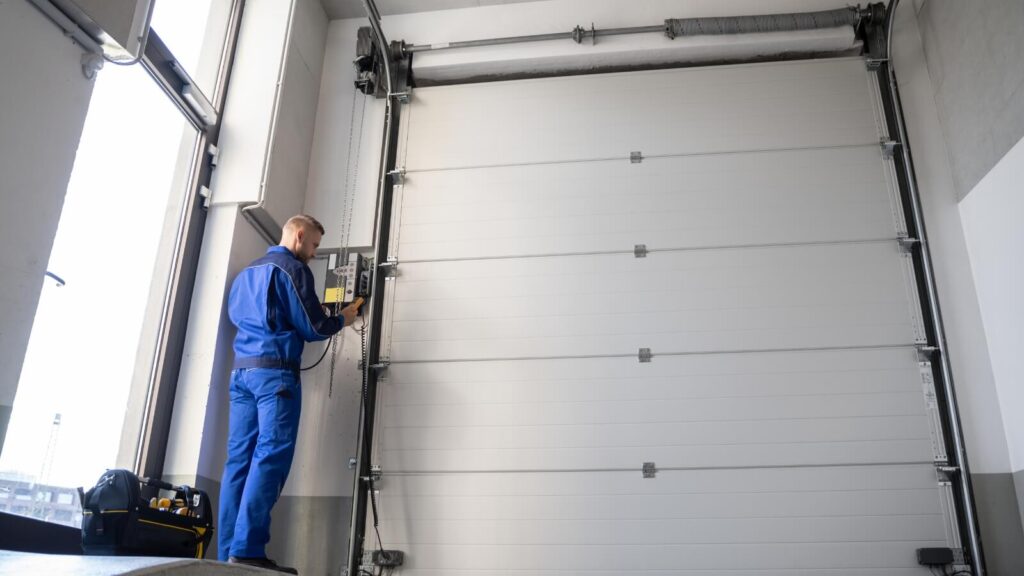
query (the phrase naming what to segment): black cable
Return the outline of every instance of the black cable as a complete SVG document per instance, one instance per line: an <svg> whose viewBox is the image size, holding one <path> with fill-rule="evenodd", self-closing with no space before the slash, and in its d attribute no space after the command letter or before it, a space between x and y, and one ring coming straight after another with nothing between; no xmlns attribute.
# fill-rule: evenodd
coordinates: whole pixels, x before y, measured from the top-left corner
<svg viewBox="0 0 1024 576"><path fill-rule="evenodd" d="M379 520L374 487L374 481L371 479L369 483L371 503L374 520L374 529L376 533L378 542L378 546L380 550L384 549L378 527L379 523Z"/></svg>
<svg viewBox="0 0 1024 576"><path fill-rule="evenodd" d="M319 365L323 361L331 347L332 342L335 336L328 339L323 352L319 359L315 363L308 367L300 368L300 371L307 371Z"/></svg>

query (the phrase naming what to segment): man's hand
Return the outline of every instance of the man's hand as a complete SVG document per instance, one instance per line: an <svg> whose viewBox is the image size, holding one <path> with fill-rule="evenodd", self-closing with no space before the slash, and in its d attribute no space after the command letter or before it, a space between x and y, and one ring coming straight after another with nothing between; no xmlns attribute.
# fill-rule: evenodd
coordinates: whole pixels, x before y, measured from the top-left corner
<svg viewBox="0 0 1024 576"><path fill-rule="evenodd" d="M344 320L344 325L347 326L351 325L357 315L359 307L364 303L363 298L359 297L351 304L342 309L340 313Z"/></svg>

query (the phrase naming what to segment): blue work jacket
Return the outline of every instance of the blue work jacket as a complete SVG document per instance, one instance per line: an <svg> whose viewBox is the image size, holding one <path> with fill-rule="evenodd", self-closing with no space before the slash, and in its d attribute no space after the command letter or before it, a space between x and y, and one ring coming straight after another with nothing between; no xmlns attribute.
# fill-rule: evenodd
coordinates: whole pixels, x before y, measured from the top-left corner
<svg viewBox="0 0 1024 576"><path fill-rule="evenodd" d="M230 319L238 330L234 343L235 359L234 368L282 368L298 370L305 341L322 341L343 329L343 318L329 317L323 311L315 290L314 280L310 269L284 246L269 247L266 255L254 261L237 276L231 288L228 305Z"/></svg>

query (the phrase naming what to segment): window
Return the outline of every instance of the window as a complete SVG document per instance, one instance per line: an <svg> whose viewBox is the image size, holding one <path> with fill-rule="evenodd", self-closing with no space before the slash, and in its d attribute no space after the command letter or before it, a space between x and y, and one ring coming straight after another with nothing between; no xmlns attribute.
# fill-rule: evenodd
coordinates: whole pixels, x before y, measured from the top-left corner
<svg viewBox="0 0 1024 576"><path fill-rule="evenodd" d="M92 485L106 469L116 466L122 427L140 425L123 422L159 244L175 240L162 235L164 215L169 205L178 205L186 190L173 185L182 140L194 147L198 134L140 66L122 67L107 65L97 78L47 269L66 283L44 282L17 392L7 436L0 462L0 474L28 478L40 484L70 487Z"/></svg>
<svg viewBox="0 0 1024 576"><path fill-rule="evenodd" d="M233 2L229 0L176 0L172 2L155 2L151 25L201 91L209 98L213 95L219 70L220 56L224 46Z"/></svg>
<svg viewBox="0 0 1024 576"><path fill-rule="evenodd" d="M201 96L214 103L225 46L233 46L241 0L186 0L158 4L152 22L153 51L146 49L146 67L106 65L97 77L47 269L62 280L44 282L0 460L0 496L27 503L11 507L14 513L75 526L81 521L77 494L70 488L93 485L108 467L134 468L155 358L161 351L156 334L165 329L164 302L173 281L172 264L182 241L184 214L200 210L192 200L210 170L196 151L215 141L217 125L196 121L181 93L182 69L192 77Z"/></svg>

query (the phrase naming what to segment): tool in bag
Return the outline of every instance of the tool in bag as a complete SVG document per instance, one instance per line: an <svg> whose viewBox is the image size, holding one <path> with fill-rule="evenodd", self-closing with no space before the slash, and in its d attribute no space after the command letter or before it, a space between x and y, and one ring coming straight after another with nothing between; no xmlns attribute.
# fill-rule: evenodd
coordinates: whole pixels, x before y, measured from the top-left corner
<svg viewBox="0 0 1024 576"><path fill-rule="evenodd" d="M87 491L78 489L83 508L82 539L83 552L88 555L119 555L185 557L202 558L213 535L213 515L208 495L201 490L186 485L176 486L156 479L140 478L129 471L116 469L105 472L95 485ZM142 489L144 485L174 493L172 497L154 498L147 501L142 498Z"/></svg>

